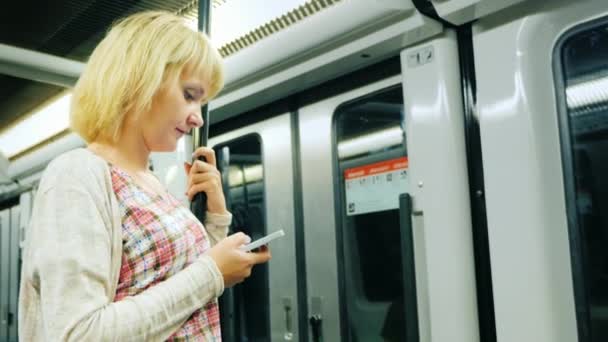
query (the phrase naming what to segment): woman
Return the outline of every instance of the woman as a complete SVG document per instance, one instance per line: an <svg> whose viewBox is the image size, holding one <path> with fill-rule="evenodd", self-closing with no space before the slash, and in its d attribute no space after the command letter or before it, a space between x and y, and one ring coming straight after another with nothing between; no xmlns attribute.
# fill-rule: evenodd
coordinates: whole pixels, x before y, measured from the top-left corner
<svg viewBox="0 0 608 342"><path fill-rule="evenodd" d="M204 228L187 208L183 207L148 170L147 163L151 151L174 151L178 140L193 128L202 126L200 106L215 96L223 85L221 58L203 34L191 31L180 17L162 12L145 12L131 16L116 24L94 51L74 90L71 111L71 128L85 139L88 147L64 153L48 165L39 185L25 247L19 302L19 336L24 341L92 340L101 341L221 340L217 299L225 289L248 277L254 264L267 262L271 256L267 249L257 253L245 253L238 249L250 239L242 233L226 237L231 215L227 210L213 150L205 147L196 150L194 157L205 156L208 162L197 161L186 165L189 198L202 191L208 194L208 211Z"/></svg>

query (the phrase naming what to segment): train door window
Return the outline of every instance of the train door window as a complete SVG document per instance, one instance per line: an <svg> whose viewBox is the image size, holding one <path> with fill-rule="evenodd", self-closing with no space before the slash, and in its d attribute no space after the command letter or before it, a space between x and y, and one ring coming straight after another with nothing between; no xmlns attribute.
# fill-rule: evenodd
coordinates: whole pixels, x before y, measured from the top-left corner
<svg viewBox="0 0 608 342"><path fill-rule="evenodd" d="M335 113L335 124L336 152L340 183L338 187L340 201L337 216L341 222L337 227L338 248L343 260L339 260L342 285L341 304L346 315L346 333L351 341L405 341L404 318L404 299L399 211L399 195L407 191L407 152L405 146L403 123L403 101L401 87L396 87L340 106Z"/></svg>
<svg viewBox="0 0 608 342"><path fill-rule="evenodd" d="M608 247L608 176L608 94L608 21L604 20L570 31L560 42L556 50L556 69L558 83L557 95L560 100L561 114L560 118L567 207L574 279L575 295L580 341L608 341Z"/></svg>
<svg viewBox="0 0 608 342"><path fill-rule="evenodd" d="M262 144L259 135L249 135L233 141L218 145L214 147L218 161L218 166L222 174L228 208L233 217L230 233L243 232L248 235L254 240L266 235L265 203L264 188L264 173L262 159ZM244 282L233 287L231 305L229 311L233 312L233 335L235 341L270 341L270 326L268 272L268 265L264 264L253 267L251 276Z"/></svg>

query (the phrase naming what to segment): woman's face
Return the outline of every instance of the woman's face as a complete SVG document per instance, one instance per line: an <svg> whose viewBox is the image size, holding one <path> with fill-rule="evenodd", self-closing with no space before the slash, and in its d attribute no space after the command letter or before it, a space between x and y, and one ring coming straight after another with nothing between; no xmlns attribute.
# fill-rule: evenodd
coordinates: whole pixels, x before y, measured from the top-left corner
<svg viewBox="0 0 608 342"><path fill-rule="evenodd" d="M201 107L206 87L200 78L185 67L180 76L172 79L154 96L149 112L141 116L140 126L142 130L144 142L150 151L161 152L167 152L174 151L177 146L177 141L193 128L202 126Z"/></svg>

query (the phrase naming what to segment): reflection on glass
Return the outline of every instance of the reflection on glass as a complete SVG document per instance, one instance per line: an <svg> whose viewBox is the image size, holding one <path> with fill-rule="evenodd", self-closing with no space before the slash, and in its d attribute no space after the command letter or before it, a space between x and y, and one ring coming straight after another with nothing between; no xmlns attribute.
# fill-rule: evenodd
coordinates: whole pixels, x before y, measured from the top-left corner
<svg viewBox="0 0 608 342"><path fill-rule="evenodd" d="M397 192L407 192L400 179L407 174L406 150L404 145L403 116L403 101L400 88L395 88L340 107L336 113L336 138L342 203L340 232L342 249L343 267L340 271L345 284L344 303L347 315L348 334L351 341L405 341L403 281L399 218ZM385 197L394 195L394 201L374 201Z"/></svg>
<svg viewBox="0 0 608 342"><path fill-rule="evenodd" d="M368 153L374 150L380 150L401 145L403 141L403 129L399 126L394 126L396 127L386 128L381 130L356 137L343 141L338 144L338 151L339 159L346 159Z"/></svg>
<svg viewBox="0 0 608 342"><path fill-rule="evenodd" d="M608 180L608 95L608 25L604 24L576 34L565 41L562 51L563 68L565 81L569 128L574 176L574 194L570 193L567 200L574 203L575 213L570 211L569 215L576 215L577 228L580 239L580 248L573 248L573 253L581 253L583 279L577 278L575 282L583 285L586 298L577 298L577 306L586 308L587 314L578 317L579 324L589 340L596 342L608 340L608 247Z"/></svg>
<svg viewBox="0 0 608 342"><path fill-rule="evenodd" d="M238 187L244 184L248 184L262 181L263 175L263 169L261 164L256 165L246 166L241 166L231 165L229 168L228 180L230 188Z"/></svg>

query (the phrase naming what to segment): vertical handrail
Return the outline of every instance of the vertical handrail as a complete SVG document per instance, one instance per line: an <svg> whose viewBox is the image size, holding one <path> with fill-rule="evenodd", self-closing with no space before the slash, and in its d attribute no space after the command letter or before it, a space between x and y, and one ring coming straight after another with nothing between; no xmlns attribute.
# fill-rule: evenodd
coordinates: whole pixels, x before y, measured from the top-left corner
<svg viewBox="0 0 608 342"><path fill-rule="evenodd" d="M201 113L204 123L202 127L193 129L193 152L200 146L207 146L209 133L209 116L208 105L206 104L201 107ZM210 14L211 9L209 0L199 0L198 19L198 30L210 36L209 27L210 29ZM204 223L206 217L207 205L207 193L201 192L194 197L191 205L191 209L193 213L200 221ZM205 161L205 157L200 157L201 160Z"/></svg>
<svg viewBox="0 0 608 342"><path fill-rule="evenodd" d="M419 330L416 279L412 216L412 203L410 194L401 194L399 198L400 218L401 246L403 286L404 313L405 322L404 329L407 342L419 342Z"/></svg>

